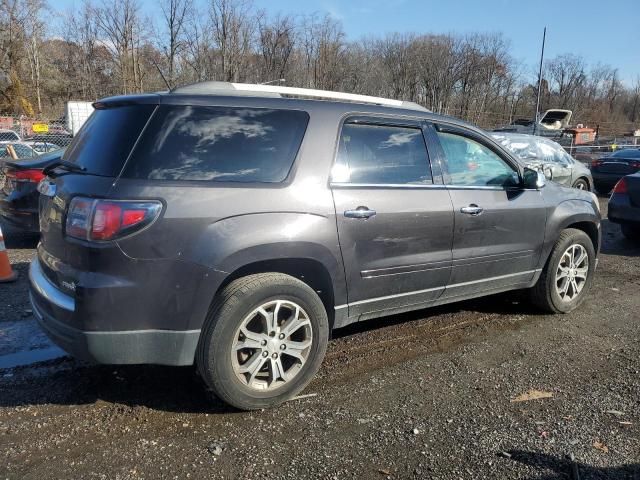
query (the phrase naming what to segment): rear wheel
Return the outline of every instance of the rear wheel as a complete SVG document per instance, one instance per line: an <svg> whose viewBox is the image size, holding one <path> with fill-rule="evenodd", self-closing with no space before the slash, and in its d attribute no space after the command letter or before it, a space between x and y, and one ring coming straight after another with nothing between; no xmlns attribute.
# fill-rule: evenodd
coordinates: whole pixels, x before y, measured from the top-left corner
<svg viewBox="0 0 640 480"><path fill-rule="evenodd" d="M621 229L623 234L627 239L632 240L640 240L640 226L638 225L625 224L621 224Z"/></svg>
<svg viewBox="0 0 640 480"><path fill-rule="evenodd" d="M587 234L580 230L574 229L568 229L563 231L557 241L538 281L531 291L532 300L535 305L544 310L554 313L567 313L575 309L583 302L592 282L595 263L595 250L591 240Z"/></svg>
<svg viewBox="0 0 640 480"><path fill-rule="evenodd" d="M581 190L590 190L588 181L584 178L580 178L574 182L573 187L574 188Z"/></svg>
<svg viewBox="0 0 640 480"><path fill-rule="evenodd" d="M271 407L290 399L304 388L317 372L326 351L329 327L326 311L318 295L305 283L288 275L277 273L262 273L248 276L231 282L215 299L202 334L197 355L197 365L200 373L207 384L219 398L240 409L247 410Z"/></svg>

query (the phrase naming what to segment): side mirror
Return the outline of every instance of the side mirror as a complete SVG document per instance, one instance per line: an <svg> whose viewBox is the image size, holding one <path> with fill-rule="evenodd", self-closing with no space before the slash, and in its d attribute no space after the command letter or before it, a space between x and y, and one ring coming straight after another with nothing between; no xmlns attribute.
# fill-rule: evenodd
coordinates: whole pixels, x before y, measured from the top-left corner
<svg viewBox="0 0 640 480"><path fill-rule="evenodd" d="M539 189L543 188L546 184L546 180L545 176L542 172L538 171L525 167L523 177L523 187L526 189Z"/></svg>

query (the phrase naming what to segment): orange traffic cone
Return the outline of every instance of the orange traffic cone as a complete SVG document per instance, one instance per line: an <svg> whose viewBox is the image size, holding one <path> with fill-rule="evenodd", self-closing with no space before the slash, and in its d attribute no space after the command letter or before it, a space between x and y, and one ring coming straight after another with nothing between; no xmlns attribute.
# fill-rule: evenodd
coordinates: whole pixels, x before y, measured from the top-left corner
<svg viewBox="0 0 640 480"><path fill-rule="evenodd" d="M15 281L17 277L17 275L12 269L5 246L2 231L0 226L0 283L3 283Z"/></svg>

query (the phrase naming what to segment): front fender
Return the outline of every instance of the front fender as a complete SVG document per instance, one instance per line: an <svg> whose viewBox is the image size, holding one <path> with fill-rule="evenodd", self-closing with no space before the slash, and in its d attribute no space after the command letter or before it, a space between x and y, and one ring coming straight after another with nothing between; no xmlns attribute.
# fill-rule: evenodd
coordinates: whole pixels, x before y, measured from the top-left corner
<svg viewBox="0 0 640 480"><path fill-rule="evenodd" d="M600 226L601 216L599 211L593 202L577 199L570 199L563 201L557 205L549 212L544 245L539 268L543 268L561 232L572 225L588 223L593 225L598 233L597 245L593 246L599 251L600 237Z"/></svg>

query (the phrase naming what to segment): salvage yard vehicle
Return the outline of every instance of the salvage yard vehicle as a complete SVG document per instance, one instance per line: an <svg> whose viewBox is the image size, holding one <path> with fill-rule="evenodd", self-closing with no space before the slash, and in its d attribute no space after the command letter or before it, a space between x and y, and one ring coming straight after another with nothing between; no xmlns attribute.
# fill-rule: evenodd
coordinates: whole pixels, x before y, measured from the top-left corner
<svg viewBox="0 0 640 480"><path fill-rule="evenodd" d="M529 119L517 119L512 124L495 129L496 132L508 132L526 134L534 134L546 137L562 137L564 129L568 127L572 116L572 111L563 109L549 109L540 117L540 121L537 123Z"/></svg>
<svg viewBox="0 0 640 480"><path fill-rule="evenodd" d="M608 204L608 219L612 222L620 224L623 235L627 238L633 240L640 240L640 173L636 173L624 177L618 181L614 188Z"/></svg>
<svg viewBox="0 0 640 480"><path fill-rule="evenodd" d="M591 170L594 181L595 189L602 194L608 194L620 179L627 175L640 171L640 149L636 148L629 148L616 151L611 154L596 160L593 160L591 164Z"/></svg>
<svg viewBox="0 0 640 480"><path fill-rule="evenodd" d="M65 149L57 149L59 150L31 158L18 160L6 160L0 163L0 188L0 218L15 227L25 232L34 233L40 233L38 215L39 193L37 189L38 184L44 177L43 169L51 162L60 160Z"/></svg>
<svg viewBox="0 0 640 480"><path fill-rule="evenodd" d="M269 407L290 399L307 385L321 365L331 331L351 323L510 290L527 289L535 305L549 312L568 313L583 303L593 278L600 242L600 213L596 197L588 192L548 183L541 173L526 168L487 134L466 123L434 114L416 104L382 98L277 86L205 82L162 93L108 98L94 103L95 110L60 160L45 168L46 178L39 184L41 242L30 268L30 291L34 313L41 326L56 343L76 357L106 364L195 365L205 382L218 397L241 410Z"/></svg>
<svg viewBox="0 0 640 480"><path fill-rule="evenodd" d="M495 132L491 134L494 139L518 158L528 167L534 170L542 171L547 179L570 187L592 191L593 181L589 168L580 162L571 157L561 145L550 139L532 135Z"/></svg>

